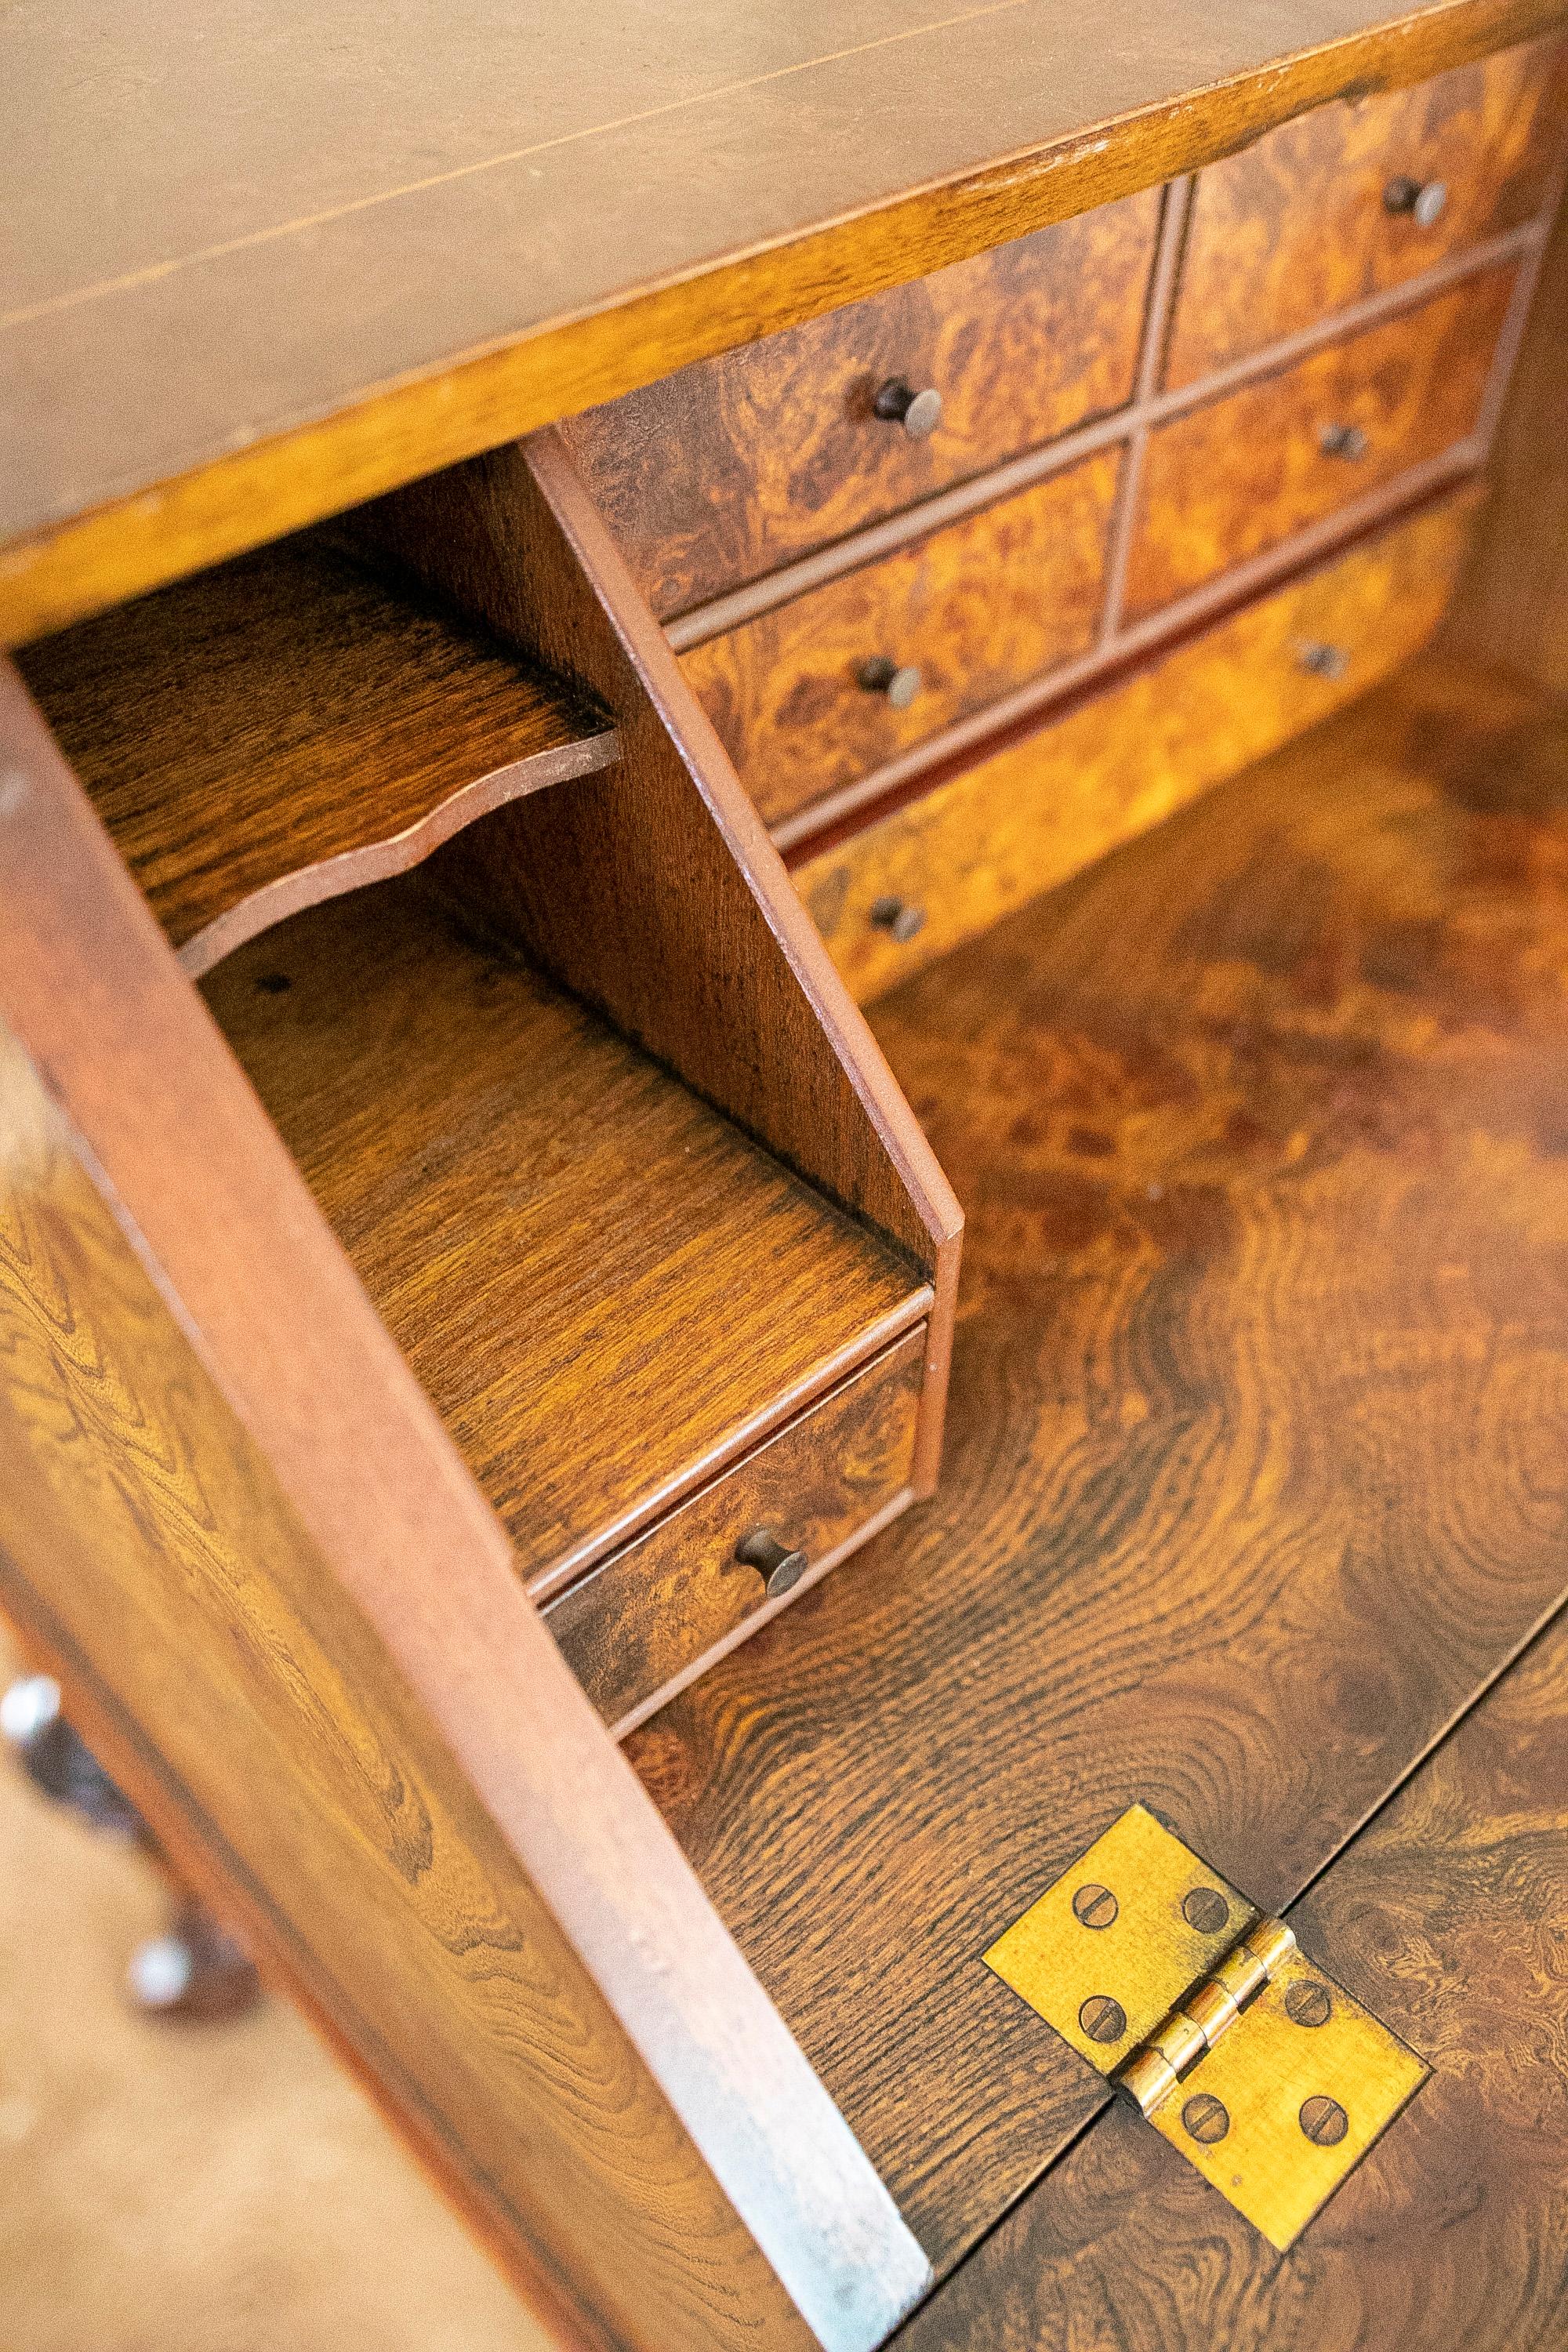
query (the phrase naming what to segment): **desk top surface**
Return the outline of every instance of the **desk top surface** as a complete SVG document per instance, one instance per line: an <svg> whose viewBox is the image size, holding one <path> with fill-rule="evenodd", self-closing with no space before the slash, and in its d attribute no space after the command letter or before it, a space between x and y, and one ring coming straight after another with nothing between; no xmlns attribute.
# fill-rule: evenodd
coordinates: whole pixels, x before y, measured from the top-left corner
<svg viewBox="0 0 1568 2352"><path fill-rule="evenodd" d="M669 367L1162 176L1180 145L1173 109L1242 132L1364 80L1406 79L1555 20L1559 0L1453 0L1403 15L1381 0L1152 0L1135 9L1092 8L1077 0L387 0L376 8L247 0L216 12L189 0L25 0L0 16L0 86L7 94L0 210L9 232L0 284L0 404L9 448L0 492L0 542L10 578L71 520L315 429L292 474L322 469L321 427L361 411L362 457L303 502L318 514L664 373ZM235 520L235 480L216 553L269 534ZM273 528L310 519L299 494L282 499ZM1137 143L1137 125L1161 125L1165 145ZM364 404L396 396L373 433Z"/></svg>

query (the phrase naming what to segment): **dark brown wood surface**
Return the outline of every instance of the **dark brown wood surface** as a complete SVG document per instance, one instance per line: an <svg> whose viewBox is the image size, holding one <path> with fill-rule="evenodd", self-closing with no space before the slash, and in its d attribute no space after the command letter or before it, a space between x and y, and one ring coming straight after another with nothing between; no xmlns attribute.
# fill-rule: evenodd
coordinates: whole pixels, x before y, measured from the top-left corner
<svg viewBox="0 0 1568 2352"><path fill-rule="evenodd" d="M1319 319L1410 279L1446 257L1521 226L1546 202L1568 124L1568 51L1551 38L1452 71L1415 89L1382 95L1356 94L1280 129L1201 173L1194 193L1164 381L1184 385ZM1397 176L1443 184L1447 194L1436 219L1426 225L1384 206L1384 190Z"/></svg>
<svg viewBox="0 0 1568 2352"><path fill-rule="evenodd" d="M595 1716L521 1589L505 1536L395 1349L14 677L2 678L0 1018L5 1024L0 1276L0 1571L5 1612L64 1675L70 1714L164 1843L335 2036L563 2339L620 2352L810 2342L869 2352L925 2273L918 2249Z"/></svg>
<svg viewBox="0 0 1568 2352"><path fill-rule="evenodd" d="M924 1333L910 1334L624 1551L591 1572L546 1609L546 1622L605 1720L614 1727L768 1605L764 1576L736 1556L738 1545L757 1528L767 1528L784 1549L806 1551L809 1569L844 1554L870 1521L885 1519L899 1498L909 1494L924 1357Z"/></svg>
<svg viewBox="0 0 1568 2352"><path fill-rule="evenodd" d="M311 910L234 954L205 982L206 1000L387 1326L510 1535L530 1586L552 1589L922 1317L931 1295L904 1258L810 1190L602 1022L510 956L472 944L414 877Z"/></svg>
<svg viewBox="0 0 1568 2352"><path fill-rule="evenodd" d="M481 636L385 588L339 554L297 542L233 562L37 644L21 660L22 675L187 970L198 974L255 932L320 899L406 869L465 824L521 793L610 763L615 738L590 703Z"/></svg>
<svg viewBox="0 0 1568 2352"><path fill-rule="evenodd" d="M1121 469L1120 451L1107 450L1011 498L697 647L682 657L682 667L765 820L776 821L1093 643L1102 602L1107 541ZM911 703L894 709L885 692L868 690L859 671L874 658L917 668L921 683Z"/></svg>
<svg viewBox="0 0 1568 2352"><path fill-rule="evenodd" d="M1059 716L800 864L795 879L856 998L867 1003L1024 903L1170 814L1198 793L1276 748L1364 691L1424 645L1441 617L1463 562L1480 491L1473 485L1315 569L1088 695ZM920 928L902 939L872 913L890 899L921 913ZM1317 648L1332 655L1328 672L1307 666Z"/></svg>
<svg viewBox="0 0 1568 2352"><path fill-rule="evenodd" d="M1103 2095L1075 2057L982 1966L983 1950L1132 1799L1158 1807L1232 1881L1268 1908L1289 1900L1560 1598L1568 1580L1560 1451L1568 1392L1568 793L1562 719L1508 685L1436 667L1394 682L945 960L877 1008L877 1030L968 1207L968 1254L942 1488L632 1738L627 1751L940 2268L951 2263L1037 2176Z"/></svg>
<svg viewBox="0 0 1568 2352"><path fill-rule="evenodd" d="M1411 310L1317 352L1295 365L1162 425L1149 437L1127 579L1126 611L1130 617L1148 613L1468 437L1477 425L1515 274L1506 268L1462 283ZM1335 426L1360 432L1365 442L1358 457L1326 450L1322 436Z"/></svg>
<svg viewBox="0 0 1568 2352"><path fill-rule="evenodd" d="M0 569L0 639L12 645L688 365L1199 167L1319 102L1422 79L1563 22L1564 0L1449 0L1391 14L1388 0L1262 0L1241 14L1187 0L1151 0L1111 38L1100 16L1048 0L999 0L917 19L880 0L739 14L720 0L666 19L534 10L454 27L443 13L348 28L297 5L284 18L232 17L187 37L176 17L79 23L70 0L7 18L0 80L15 96L5 205L23 272L0 298L15 443Z"/></svg>
<svg viewBox="0 0 1568 2352"><path fill-rule="evenodd" d="M1132 389L1160 205L1153 189L839 310L804 327L682 372L567 423L563 433L656 614L677 614L1126 403ZM941 422L923 440L874 413L877 390L893 380L941 394Z"/></svg>
<svg viewBox="0 0 1568 2352"><path fill-rule="evenodd" d="M1557 1620L1289 1913L1301 1946L1433 2065L1432 2080L1283 2260L1150 2128L1118 2107L1107 2112L899 2337L900 2352L1037 2352L1039 2346L1090 2344L1102 2352L1557 2352L1568 2307L1568 1976L1562 1960L1568 1932L1568 1626Z"/></svg>

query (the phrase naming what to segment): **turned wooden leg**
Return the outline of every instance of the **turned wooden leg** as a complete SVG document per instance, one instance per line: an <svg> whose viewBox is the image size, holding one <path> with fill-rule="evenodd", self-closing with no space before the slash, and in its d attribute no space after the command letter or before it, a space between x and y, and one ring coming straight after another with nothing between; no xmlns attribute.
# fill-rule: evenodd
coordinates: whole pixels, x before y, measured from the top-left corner
<svg viewBox="0 0 1568 2352"><path fill-rule="evenodd" d="M37 1787L83 1817L99 1832L140 1845L154 1863L174 1897L169 1929L138 1946L126 1969L126 1990L132 2006L150 2014L205 2022L235 2016L253 2006L261 1991L254 1965L241 1945L217 1922L174 1869L142 1817L62 1715L58 1685L47 1675L31 1675L12 1683L0 1696L0 1732Z"/></svg>

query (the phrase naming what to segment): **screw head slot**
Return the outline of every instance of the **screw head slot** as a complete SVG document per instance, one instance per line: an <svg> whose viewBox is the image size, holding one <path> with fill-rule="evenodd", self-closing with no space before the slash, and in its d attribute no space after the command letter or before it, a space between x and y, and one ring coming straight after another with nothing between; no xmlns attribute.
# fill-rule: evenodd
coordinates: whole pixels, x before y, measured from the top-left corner
<svg viewBox="0 0 1568 2352"><path fill-rule="evenodd" d="M1284 2004L1286 2012L1292 2021L1304 2028L1315 2029L1327 2022L1332 2012L1332 1998L1327 1987L1314 1980L1300 1980L1291 1984L1286 1991Z"/></svg>
<svg viewBox="0 0 1568 2352"><path fill-rule="evenodd" d="M1196 1931L1207 1936L1217 1935L1226 1925L1229 1918L1229 1906L1218 1890L1205 1885L1192 1890L1184 1898L1182 1907L1184 1918Z"/></svg>
<svg viewBox="0 0 1568 2352"><path fill-rule="evenodd" d="M1347 2113L1338 2102L1325 2095L1313 2095L1302 2104L1299 2118L1302 2133L1316 2145L1328 2147L1337 2145L1346 2137L1349 2122Z"/></svg>
<svg viewBox="0 0 1568 2352"><path fill-rule="evenodd" d="M1119 1904L1113 1893L1103 1885L1091 1882L1079 1887L1072 1899L1072 1910L1080 1924L1090 1929L1102 1930L1112 1925L1119 1915Z"/></svg>
<svg viewBox="0 0 1568 2352"><path fill-rule="evenodd" d="M1106 2044L1121 2040L1127 2031L1126 2014L1121 2004L1109 1995L1092 1995L1081 2004L1079 2014L1079 2026L1088 2038L1098 2043Z"/></svg>
<svg viewBox="0 0 1568 2352"><path fill-rule="evenodd" d="M1230 2124L1228 2113L1222 2102L1211 2094L1199 2093L1188 2099L1182 2109L1182 2122L1189 2136L1202 2145L1215 2145L1227 2135Z"/></svg>

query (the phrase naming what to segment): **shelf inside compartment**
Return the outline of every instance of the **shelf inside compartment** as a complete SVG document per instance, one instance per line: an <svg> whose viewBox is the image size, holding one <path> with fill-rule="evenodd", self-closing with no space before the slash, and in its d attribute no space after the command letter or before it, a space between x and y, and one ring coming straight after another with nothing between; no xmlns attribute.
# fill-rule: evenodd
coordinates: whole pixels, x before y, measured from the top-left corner
<svg viewBox="0 0 1568 2352"><path fill-rule="evenodd" d="M316 539L305 537L216 568L36 644L17 656L24 676L131 871L190 971L200 974L245 939L304 906L410 867L461 826L510 799L611 762L617 745L607 722L559 681L416 598L388 587Z"/></svg>
<svg viewBox="0 0 1568 2352"><path fill-rule="evenodd" d="M546 1593L921 1317L931 1293L902 1256L815 1192L581 1004L508 953L475 942L419 874L312 908L237 950L204 983L209 1004L383 1317L512 1537L531 1590Z"/></svg>
<svg viewBox="0 0 1568 2352"><path fill-rule="evenodd" d="M1568 713L1501 677L1429 657L931 967L875 1006L872 1023L967 1212L965 1261L942 1487L920 1514L899 1523L632 1736L626 1750L940 2272L947 2270L1043 2171L1105 2096L1098 2077L983 1964L985 1949L1132 1801L1152 1806L1257 1903L1288 1905L1568 1587Z"/></svg>

